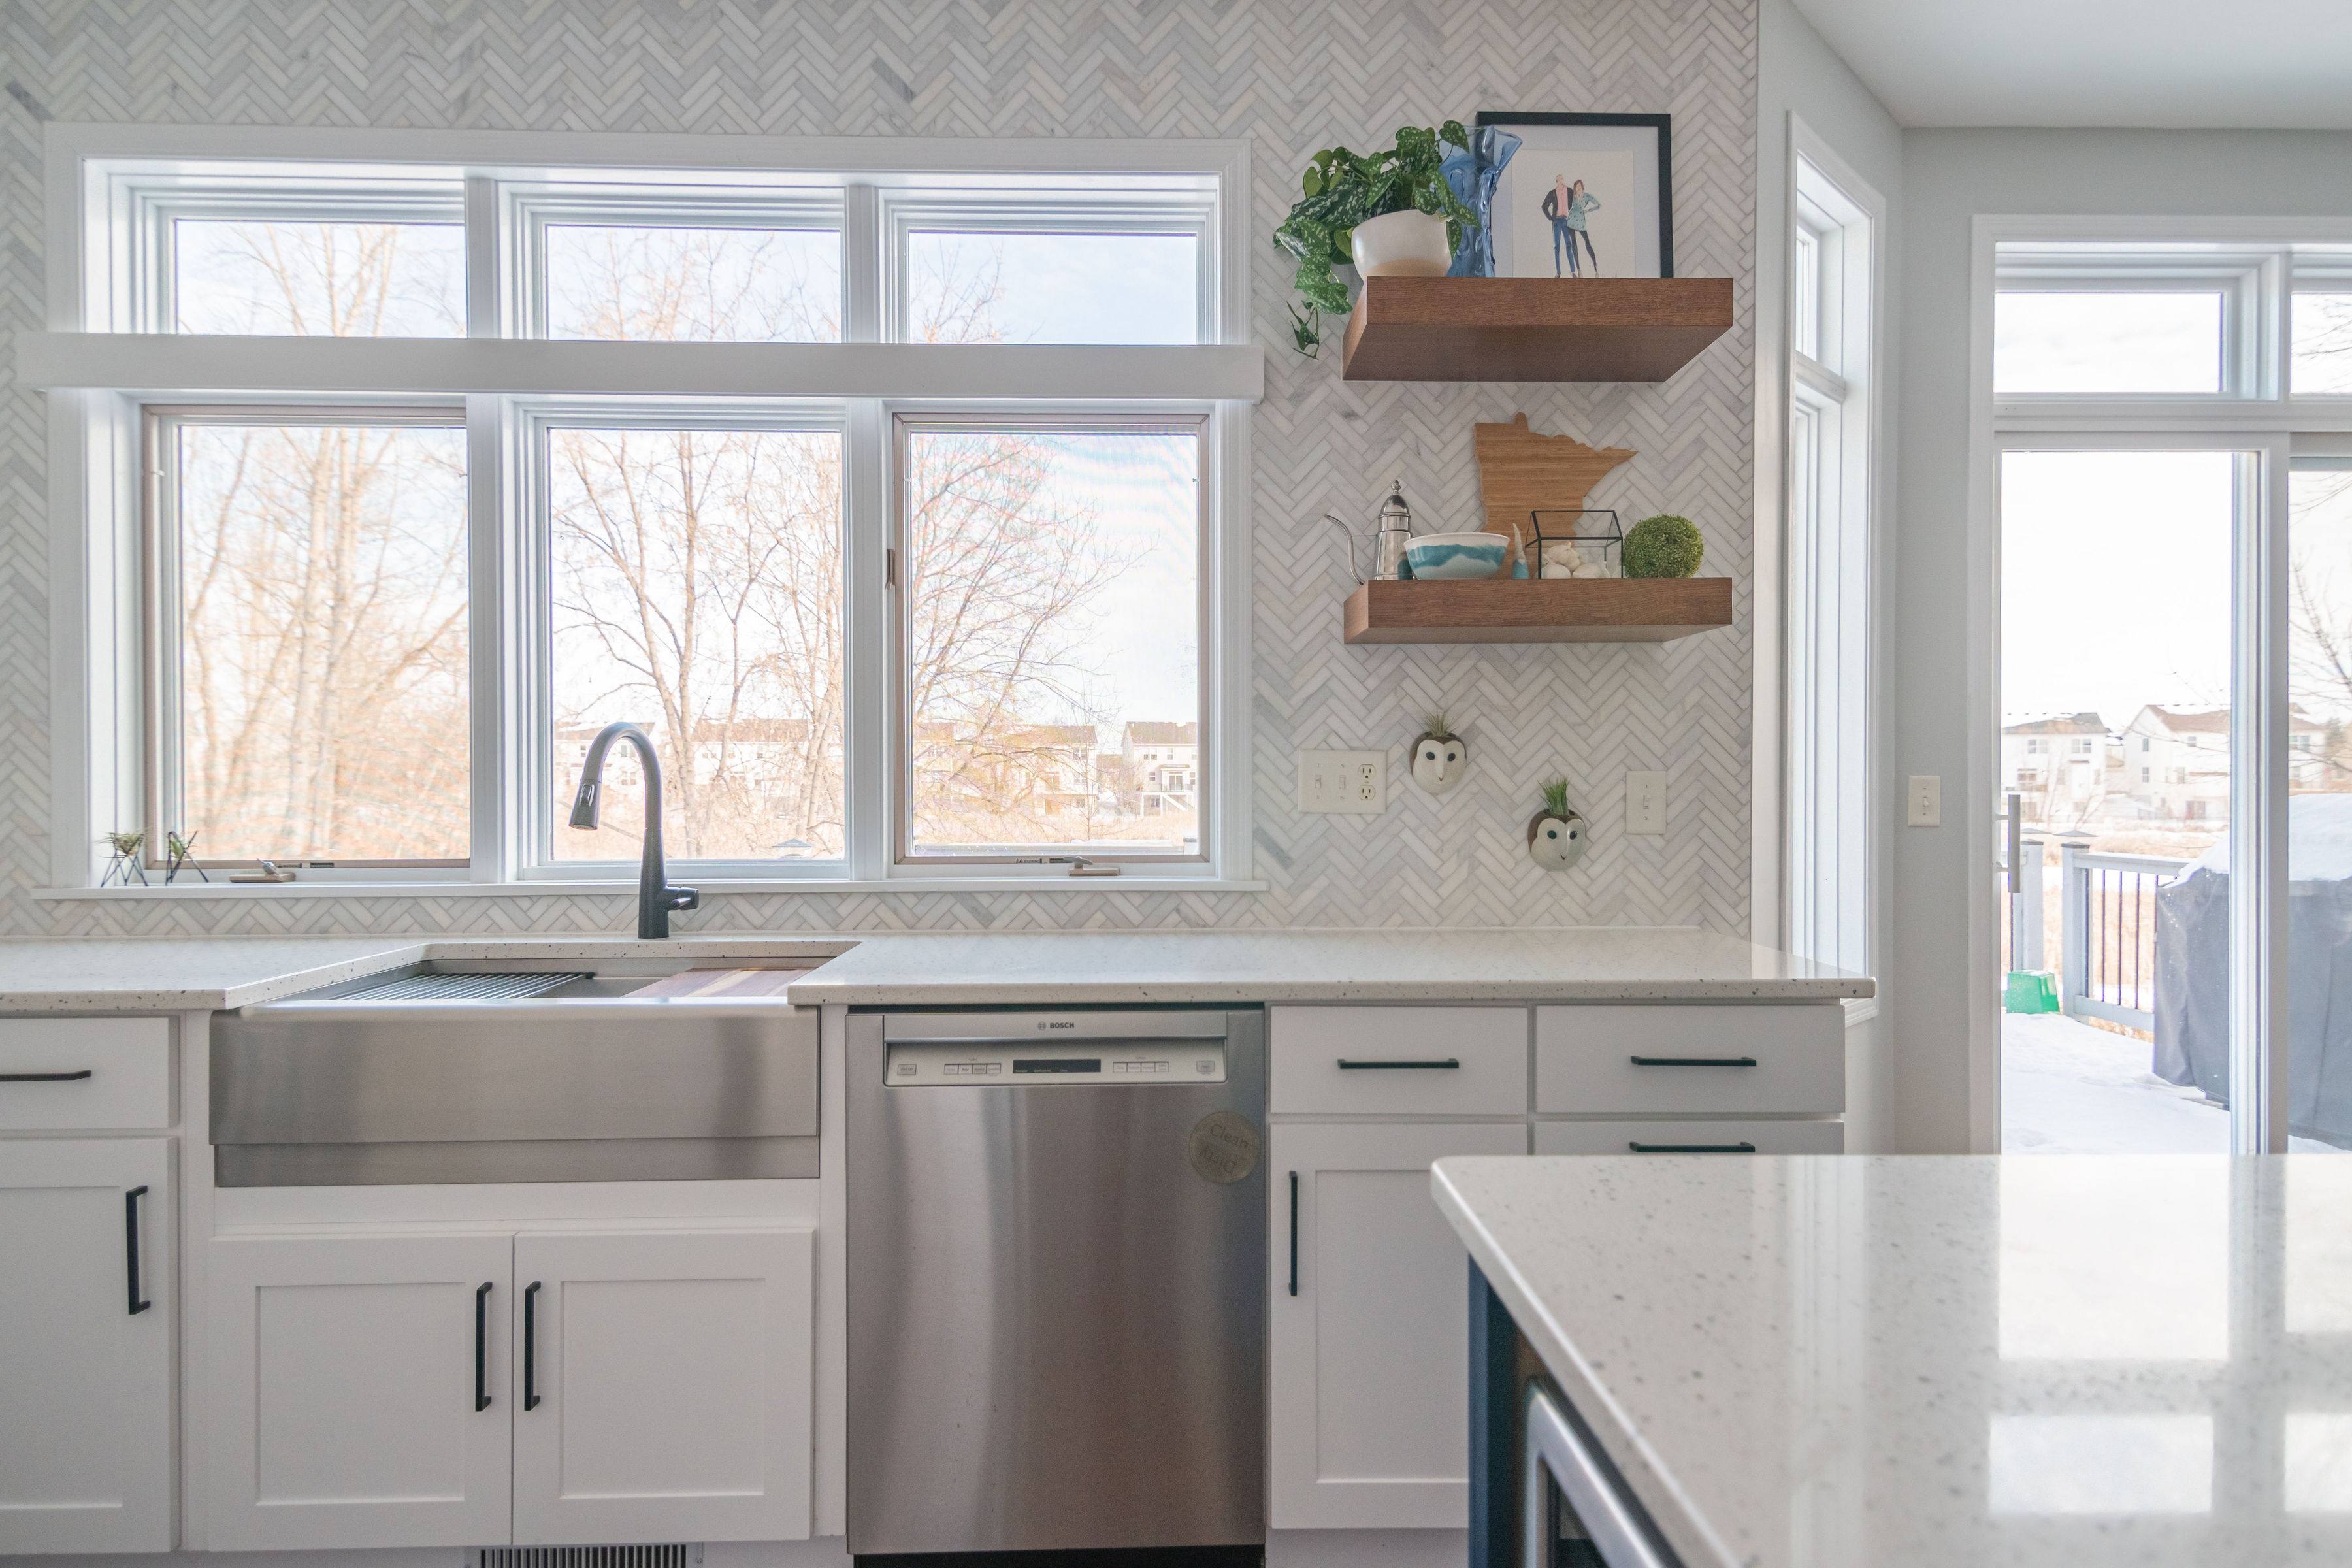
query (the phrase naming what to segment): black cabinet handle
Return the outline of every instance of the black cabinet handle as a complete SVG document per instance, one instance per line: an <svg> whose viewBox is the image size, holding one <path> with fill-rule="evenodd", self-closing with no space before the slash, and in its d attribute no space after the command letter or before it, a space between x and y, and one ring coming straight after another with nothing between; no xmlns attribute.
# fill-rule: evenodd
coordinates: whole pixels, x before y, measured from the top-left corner
<svg viewBox="0 0 2352 1568"><path fill-rule="evenodd" d="M1299 1182L1298 1173L1293 1171L1288 1173L1289 1181L1289 1268L1288 1294L1294 1298L1298 1295L1298 1224Z"/></svg>
<svg viewBox="0 0 2352 1568"><path fill-rule="evenodd" d="M136 1315L150 1309L153 1303L142 1296L141 1271L140 1201L151 1189L143 1184L127 1192L125 1195L125 1239L127 1271L128 1314Z"/></svg>
<svg viewBox="0 0 2352 1568"><path fill-rule="evenodd" d="M533 1410L541 1401L535 1386L535 1295L542 1289L542 1282L534 1281L526 1288L523 1310L523 1410Z"/></svg>
<svg viewBox="0 0 2352 1568"><path fill-rule="evenodd" d="M85 1068L74 1071L0 1073L0 1082L60 1082L85 1080L93 1078L93 1069Z"/></svg>
<svg viewBox="0 0 2352 1568"><path fill-rule="evenodd" d="M1380 1069L1459 1069L1460 1062L1455 1058L1420 1060L1352 1060L1346 1058L1337 1058L1338 1067L1344 1070Z"/></svg>
<svg viewBox="0 0 2352 1568"><path fill-rule="evenodd" d="M487 1384L487 1304L493 1282L485 1282L477 1289L475 1300L474 1370L474 1409L478 1413L489 1407L492 1402Z"/></svg>
<svg viewBox="0 0 2352 1568"><path fill-rule="evenodd" d="M1685 1144L1647 1144L1637 1142L1629 1142L1629 1149L1635 1153L1753 1153L1758 1151L1753 1143L1745 1142L1719 1144L1691 1143Z"/></svg>
<svg viewBox="0 0 2352 1568"><path fill-rule="evenodd" d="M1750 1057L1723 1058L1668 1058L1636 1056L1628 1058L1631 1064L1640 1066L1675 1066L1752 1068L1759 1065L1757 1058Z"/></svg>

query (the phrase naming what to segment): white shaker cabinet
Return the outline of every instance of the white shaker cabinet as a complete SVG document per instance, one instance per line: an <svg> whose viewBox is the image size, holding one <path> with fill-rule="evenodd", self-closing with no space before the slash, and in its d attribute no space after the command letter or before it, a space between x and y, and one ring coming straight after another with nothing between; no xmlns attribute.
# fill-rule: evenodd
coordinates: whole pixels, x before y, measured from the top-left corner
<svg viewBox="0 0 2352 1568"><path fill-rule="evenodd" d="M157 1552L172 1543L172 1360L174 1211L168 1139L19 1140L0 1143L0 1552Z"/></svg>
<svg viewBox="0 0 2352 1568"><path fill-rule="evenodd" d="M787 1231L556 1235L524 1234L516 1238L512 1330L518 1346L514 1384L514 1542L527 1545L657 1540L802 1540L810 1534L813 1232Z"/></svg>
<svg viewBox="0 0 2352 1568"><path fill-rule="evenodd" d="M1278 1123L1270 1131L1272 1319L1270 1350L1271 1525L1276 1529L1458 1529L1467 1524L1466 1253L1431 1197L1430 1166L1444 1156L1526 1152L1525 1123Z"/></svg>
<svg viewBox="0 0 2352 1568"><path fill-rule="evenodd" d="M461 1546L502 1543L509 1539L509 1415L508 1394L508 1310L512 1244L509 1235L400 1235L222 1237L210 1244L210 1532L214 1549Z"/></svg>
<svg viewBox="0 0 2352 1568"><path fill-rule="evenodd" d="M221 1237L211 1247L211 1533L215 1549L306 1549L806 1539L810 1533L814 1231L798 1229L609 1233L355 1234Z"/></svg>

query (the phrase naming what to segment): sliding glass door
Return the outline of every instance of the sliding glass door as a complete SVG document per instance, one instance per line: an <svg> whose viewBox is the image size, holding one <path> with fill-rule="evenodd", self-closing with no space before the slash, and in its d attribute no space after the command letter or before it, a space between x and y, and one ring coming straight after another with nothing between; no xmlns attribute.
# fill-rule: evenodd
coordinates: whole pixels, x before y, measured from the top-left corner
<svg viewBox="0 0 2352 1568"><path fill-rule="evenodd" d="M2002 971L2002 1150L2011 1152L2164 1152L2229 1150L2233 984L2230 868L2241 822L2234 731L2234 565L2240 536L2260 513L2260 452L2032 437L2006 440L2000 458L1999 775Z"/></svg>

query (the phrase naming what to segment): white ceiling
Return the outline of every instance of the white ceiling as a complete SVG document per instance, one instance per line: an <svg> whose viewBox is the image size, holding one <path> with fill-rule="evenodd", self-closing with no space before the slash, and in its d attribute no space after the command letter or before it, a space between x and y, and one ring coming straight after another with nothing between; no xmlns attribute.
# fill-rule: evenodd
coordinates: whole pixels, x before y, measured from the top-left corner
<svg viewBox="0 0 2352 1568"><path fill-rule="evenodd" d="M1795 0L1796 5L1905 126L2072 126L2352 129L2352 0Z"/></svg>

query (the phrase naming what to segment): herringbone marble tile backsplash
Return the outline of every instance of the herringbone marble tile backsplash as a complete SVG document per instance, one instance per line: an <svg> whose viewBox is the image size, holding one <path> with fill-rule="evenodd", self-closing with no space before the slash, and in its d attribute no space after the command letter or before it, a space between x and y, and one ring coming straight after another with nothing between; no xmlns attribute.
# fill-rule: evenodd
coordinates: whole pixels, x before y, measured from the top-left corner
<svg viewBox="0 0 2352 1568"><path fill-rule="evenodd" d="M1664 387L1344 384L1334 350L1316 363L1288 352L1281 259L1262 242L1254 258L1256 335L1271 346L1267 394L1253 423L1255 868L1268 893L716 897L683 928L793 930L1674 923L1743 932L1748 907L1752 279L1756 8L1748 0L0 0L7 331L44 324L44 121L825 134L1245 137L1254 144L1255 235L1280 221L1303 158L1334 141L1363 147L1396 127L1496 109L1672 112L1677 271L1737 280L1737 327ZM1662 647L1344 648L1339 632L1349 573L1323 510L1368 519L1390 477L1402 477L1423 519L1464 527L1479 515L1470 426L1522 410L1538 428L1640 452L1594 495L1632 520L1663 509L1692 516L1706 532L1708 570L1737 580L1735 626ZM121 934L626 930L627 899L582 897L63 903L29 898L49 875L47 452L44 397L13 383L13 356L0 363L0 584L6 933ZM1300 747L1391 748L1391 809L1380 818L1300 815L1292 786ZM1559 772L1595 826L1592 852L1574 873L1542 873L1522 853L1538 782ZM1423 712L1442 706L1474 748L1471 778L1441 802L1412 788L1402 761ZM1669 772L1672 832L1664 839L1622 837L1622 773L1632 767Z"/></svg>

